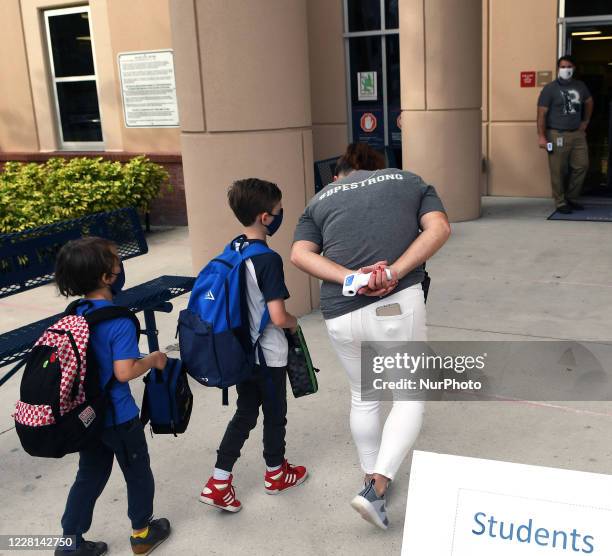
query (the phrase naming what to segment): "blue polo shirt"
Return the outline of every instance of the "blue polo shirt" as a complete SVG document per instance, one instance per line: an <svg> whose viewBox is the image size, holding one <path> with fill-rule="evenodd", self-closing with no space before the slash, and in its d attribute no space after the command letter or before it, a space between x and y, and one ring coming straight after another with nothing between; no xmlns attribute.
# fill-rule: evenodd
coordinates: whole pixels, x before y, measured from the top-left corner
<svg viewBox="0 0 612 556"><path fill-rule="evenodd" d="M90 339L99 367L100 375L100 384L103 388L114 374L114 361L140 358L140 354L135 326L133 322L126 318L118 318L98 324L93 330ZM124 423L139 415L139 409L133 397L128 382L123 383L116 381L110 392L110 398L115 410L116 424ZM94 299L88 301L92 303L93 307L86 305L78 307L76 312L80 315L104 307L113 305L113 303L106 300ZM106 426L113 426L113 412L109 409L105 416Z"/></svg>

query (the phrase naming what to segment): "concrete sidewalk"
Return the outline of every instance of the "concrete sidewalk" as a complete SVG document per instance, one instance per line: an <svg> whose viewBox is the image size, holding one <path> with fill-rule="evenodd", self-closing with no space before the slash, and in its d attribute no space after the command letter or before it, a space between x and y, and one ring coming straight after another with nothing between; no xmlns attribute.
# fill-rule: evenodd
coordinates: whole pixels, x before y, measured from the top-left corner
<svg viewBox="0 0 612 556"><path fill-rule="evenodd" d="M156 514L172 520L174 534L155 554L275 555L400 554L410 461L405 462L389 494L390 529L384 533L363 522L347 503L359 488L362 477L348 427L349 395L346 380L332 352L319 312L300 319L316 363L321 368L319 393L303 400L289 399L288 456L291 462L307 465L312 475L304 485L276 497L266 496L262 488L261 425L254 431L235 470L235 486L245 509L234 516L199 504L198 493L215 461L215 450L233 409L221 407L221 392L193 385L195 404L190 430L179 438L160 436L148 439L157 486ZM612 237L612 224L545 221L552 208L550 201L486 197L481 220L453 225L453 238L428 265L433 280L428 309L430 340L533 339L546 338L609 341L612 324L612 262L607 245ZM417 449L612 474L612 407L606 403L471 403L429 403ZM18 376L0 389L0 439L1 483L0 534L57 534L67 492L76 471L76 457L70 456L58 461L29 458L21 449L9 415L18 396ZM149 236L150 254L126 263L127 287L158 275L191 273L187 231L177 229ZM86 538L106 540L113 555L130 554L125 489L121 473L116 469L96 508L93 526ZM62 309L66 303L48 286L0 302L2 332ZM159 316L160 344L175 350L176 317L187 298L179 298L172 314ZM141 399L142 384L136 380L133 389L137 402Z"/></svg>

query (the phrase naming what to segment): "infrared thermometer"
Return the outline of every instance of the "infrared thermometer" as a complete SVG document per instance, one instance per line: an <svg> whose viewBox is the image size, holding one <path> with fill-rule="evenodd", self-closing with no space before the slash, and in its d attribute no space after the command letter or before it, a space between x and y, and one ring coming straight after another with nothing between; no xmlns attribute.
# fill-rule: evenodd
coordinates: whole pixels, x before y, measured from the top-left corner
<svg viewBox="0 0 612 556"><path fill-rule="evenodd" d="M343 296L355 296L360 289L367 286L369 282L372 273L363 274L356 273L346 276L343 285ZM392 274L389 268L385 269L387 280L392 280Z"/></svg>

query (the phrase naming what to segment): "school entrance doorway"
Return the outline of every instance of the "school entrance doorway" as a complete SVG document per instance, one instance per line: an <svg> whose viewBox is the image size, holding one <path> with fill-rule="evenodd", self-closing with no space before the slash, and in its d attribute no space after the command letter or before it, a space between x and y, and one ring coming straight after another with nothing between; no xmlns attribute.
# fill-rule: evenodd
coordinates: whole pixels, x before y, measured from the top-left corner
<svg viewBox="0 0 612 556"><path fill-rule="evenodd" d="M388 166L402 168L401 137L401 105L399 31L399 0L344 0L344 29L349 137L351 141L366 143L386 154Z"/></svg>
<svg viewBox="0 0 612 556"><path fill-rule="evenodd" d="M577 66L576 78L585 82L592 95L594 102L594 112L587 133L589 148L590 167L583 187L583 196L590 197L608 198L612 200L612 153L611 149L612 139L612 14L606 15L567 17L563 19L560 41L560 49L574 58ZM608 5L606 9L612 12L612 8Z"/></svg>

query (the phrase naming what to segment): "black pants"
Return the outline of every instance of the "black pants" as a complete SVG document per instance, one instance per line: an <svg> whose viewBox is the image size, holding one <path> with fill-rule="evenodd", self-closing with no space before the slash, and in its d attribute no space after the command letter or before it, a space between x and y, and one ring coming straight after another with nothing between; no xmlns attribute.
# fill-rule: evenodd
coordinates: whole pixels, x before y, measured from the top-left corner
<svg viewBox="0 0 612 556"><path fill-rule="evenodd" d="M110 476L115 456L125 477L127 487L128 505L128 513L133 529L144 529L153 515L154 481L143 427L138 417L127 422L104 430L99 444L80 452L79 466L75 481L70 491L61 523L64 535L76 535L77 546L81 542L83 534L87 532L91 525L95 503L105 487Z"/></svg>
<svg viewBox="0 0 612 556"><path fill-rule="evenodd" d="M263 427L263 455L267 466L274 467L281 465L284 461L287 402L286 397L286 367L270 367L266 369L256 366L254 374L252 378L237 385L237 409L227 428L218 450L216 467L228 471L232 471L234 464L240 456L240 452L251 431L255 427L259 413L259 407L262 406L264 418Z"/></svg>

